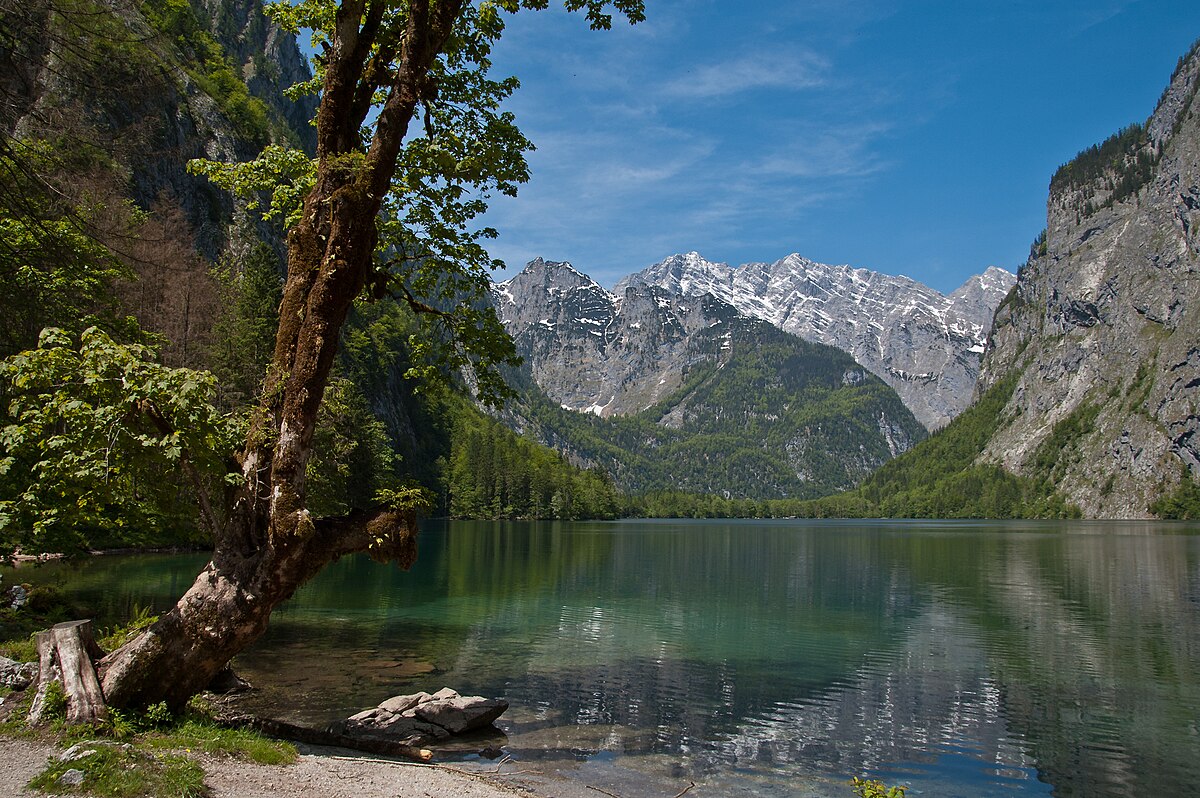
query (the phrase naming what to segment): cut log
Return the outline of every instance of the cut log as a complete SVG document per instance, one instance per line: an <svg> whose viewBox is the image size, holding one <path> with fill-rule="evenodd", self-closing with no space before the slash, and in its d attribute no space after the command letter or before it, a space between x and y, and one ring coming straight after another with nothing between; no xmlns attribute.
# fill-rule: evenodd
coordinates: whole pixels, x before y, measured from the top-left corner
<svg viewBox="0 0 1200 798"><path fill-rule="evenodd" d="M71 724L90 723L107 717L107 706L93 664L93 658L99 658L102 653L95 641L91 620L82 620L58 624L47 631L38 633L36 640L40 663L39 687L28 717L30 725L37 725L43 722L46 709L46 692L51 682L55 681L56 670L66 698L66 721Z"/></svg>
<svg viewBox="0 0 1200 798"><path fill-rule="evenodd" d="M379 737L356 736L292 724L282 721L248 715L226 715L217 720L218 724L231 728L252 729L270 737L314 745L345 748L376 754L402 757L420 762L430 762L433 756L432 751Z"/></svg>

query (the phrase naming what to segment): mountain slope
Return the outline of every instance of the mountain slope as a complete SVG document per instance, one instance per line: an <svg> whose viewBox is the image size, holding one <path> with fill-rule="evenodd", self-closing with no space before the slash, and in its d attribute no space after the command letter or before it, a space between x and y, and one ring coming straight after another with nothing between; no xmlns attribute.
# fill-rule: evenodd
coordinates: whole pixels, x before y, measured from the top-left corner
<svg viewBox="0 0 1200 798"><path fill-rule="evenodd" d="M631 285L619 301L568 265L537 260L519 276L497 287L498 310L532 373L526 400L505 415L509 424L568 454L575 462L608 470L618 485L629 491L675 489L756 498L823 495L854 485L870 471L924 437L924 430L891 389L838 349L801 340L757 319L747 318L727 304L707 295L694 298L670 297L655 287Z"/></svg>
<svg viewBox="0 0 1200 798"><path fill-rule="evenodd" d="M706 261L696 252L684 255L676 255L622 280L615 289L619 296L628 285L652 285L678 296L714 295L751 317L759 318L808 340L840 347L895 389L910 409L928 429L940 428L969 404L991 315L1011 286L1015 277L1002 269L990 268L947 296L910 279L850 267L819 264L794 254L772 264L752 263L735 268Z"/></svg>
<svg viewBox="0 0 1200 798"><path fill-rule="evenodd" d="M733 314L714 303L669 296L666 292L640 285L615 297L567 263L547 262L539 258L529 263L520 274L496 287L497 314L532 372L533 380L546 394L567 409L593 413L600 416L627 415L644 410L682 386L684 372L701 357L695 350L698 335Z"/></svg>
<svg viewBox="0 0 1200 798"><path fill-rule="evenodd" d="M1150 120L1145 125L1133 125L1059 169L1051 183L1045 236L1038 239L1013 291L997 312L979 383L982 392L1018 371L1021 375L1004 411L1005 425L991 437L981 457L1020 475L1045 474L1069 500L1093 517L1144 517L1154 500L1181 485L1188 486L1200 475L1200 415L1196 406L1200 379L1200 120L1195 99L1200 80L1200 54L1195 47L1181 62Z"/></svg>

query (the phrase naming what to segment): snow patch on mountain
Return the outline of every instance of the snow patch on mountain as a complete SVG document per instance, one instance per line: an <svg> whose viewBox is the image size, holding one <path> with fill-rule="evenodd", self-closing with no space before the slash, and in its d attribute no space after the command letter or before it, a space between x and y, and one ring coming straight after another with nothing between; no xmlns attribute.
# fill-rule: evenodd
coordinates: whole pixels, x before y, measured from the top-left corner
<svg viewBox="0 0 1200 798"><path fill-rule="evenodd" d="M905 276L894 276L846 265L827 265L793 254L773 263L751 263L736 267L708 261L695 251L668 258L620 281L613 291L618 296L632 286L652 286L679 297L713 296L748 316L759 318L805 339L840 347L894 388L917 418L930 430L943 426L969 404L993 314L1016 280L1013 274L995 266L969 279L948 296Z"/></svg>

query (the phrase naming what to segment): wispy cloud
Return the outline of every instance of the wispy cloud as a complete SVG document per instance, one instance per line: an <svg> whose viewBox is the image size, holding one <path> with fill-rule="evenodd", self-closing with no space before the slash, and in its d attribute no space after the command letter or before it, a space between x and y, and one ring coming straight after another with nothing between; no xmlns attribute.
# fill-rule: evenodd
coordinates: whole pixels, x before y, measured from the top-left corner
<svg viewBox="0 0 1200 798"><path fill-rule="evenodd" d="M670 81L662 89L667 96L683 98L714 98L734 95L753 90L770 88L797 91L826 85L830 68L828 61L816 53L807 51L772 55L760 52L717 63L709 63L692 69Z"/></svg>
<svg viewBox="0 0 1200 798"><path fill-rule="evenodd" d="M1128 0L1116 0L1115 2L1095 3L1090 7L1080 11L1075 29L1071 31L1071 35L1077 35L1099 25L1103 24L1125 12L1133 3Z"/></svg>
<svg viewBox="0 0 1200 798"><path fill-rule="evenodd" d="M784 141L765 151L760 157L744 166L745 173L759 178L792 179L863 178L879 172L887 166L887 161L878 152L879 139L891 130L892 125L881 122L864 122L854 125L834 124L822 126L807 125L795 127L779 137Z"/></svg>

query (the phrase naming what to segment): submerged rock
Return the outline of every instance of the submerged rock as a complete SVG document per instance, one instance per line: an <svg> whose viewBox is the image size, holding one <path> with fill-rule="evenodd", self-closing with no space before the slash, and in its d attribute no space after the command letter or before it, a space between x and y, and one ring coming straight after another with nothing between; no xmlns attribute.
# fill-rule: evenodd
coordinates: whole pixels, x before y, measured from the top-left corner
<svg viewBox="0 0 1200 798"><path fill-rule="evenodd" d="M410 745L417 745L444 740L453 736L489 726L510 706L506 700L461 695L450 688L444 688L433 694L423 692L389 698L376 707L356 714L331 726L329 732L355 737L384 738Z"/></svg>

